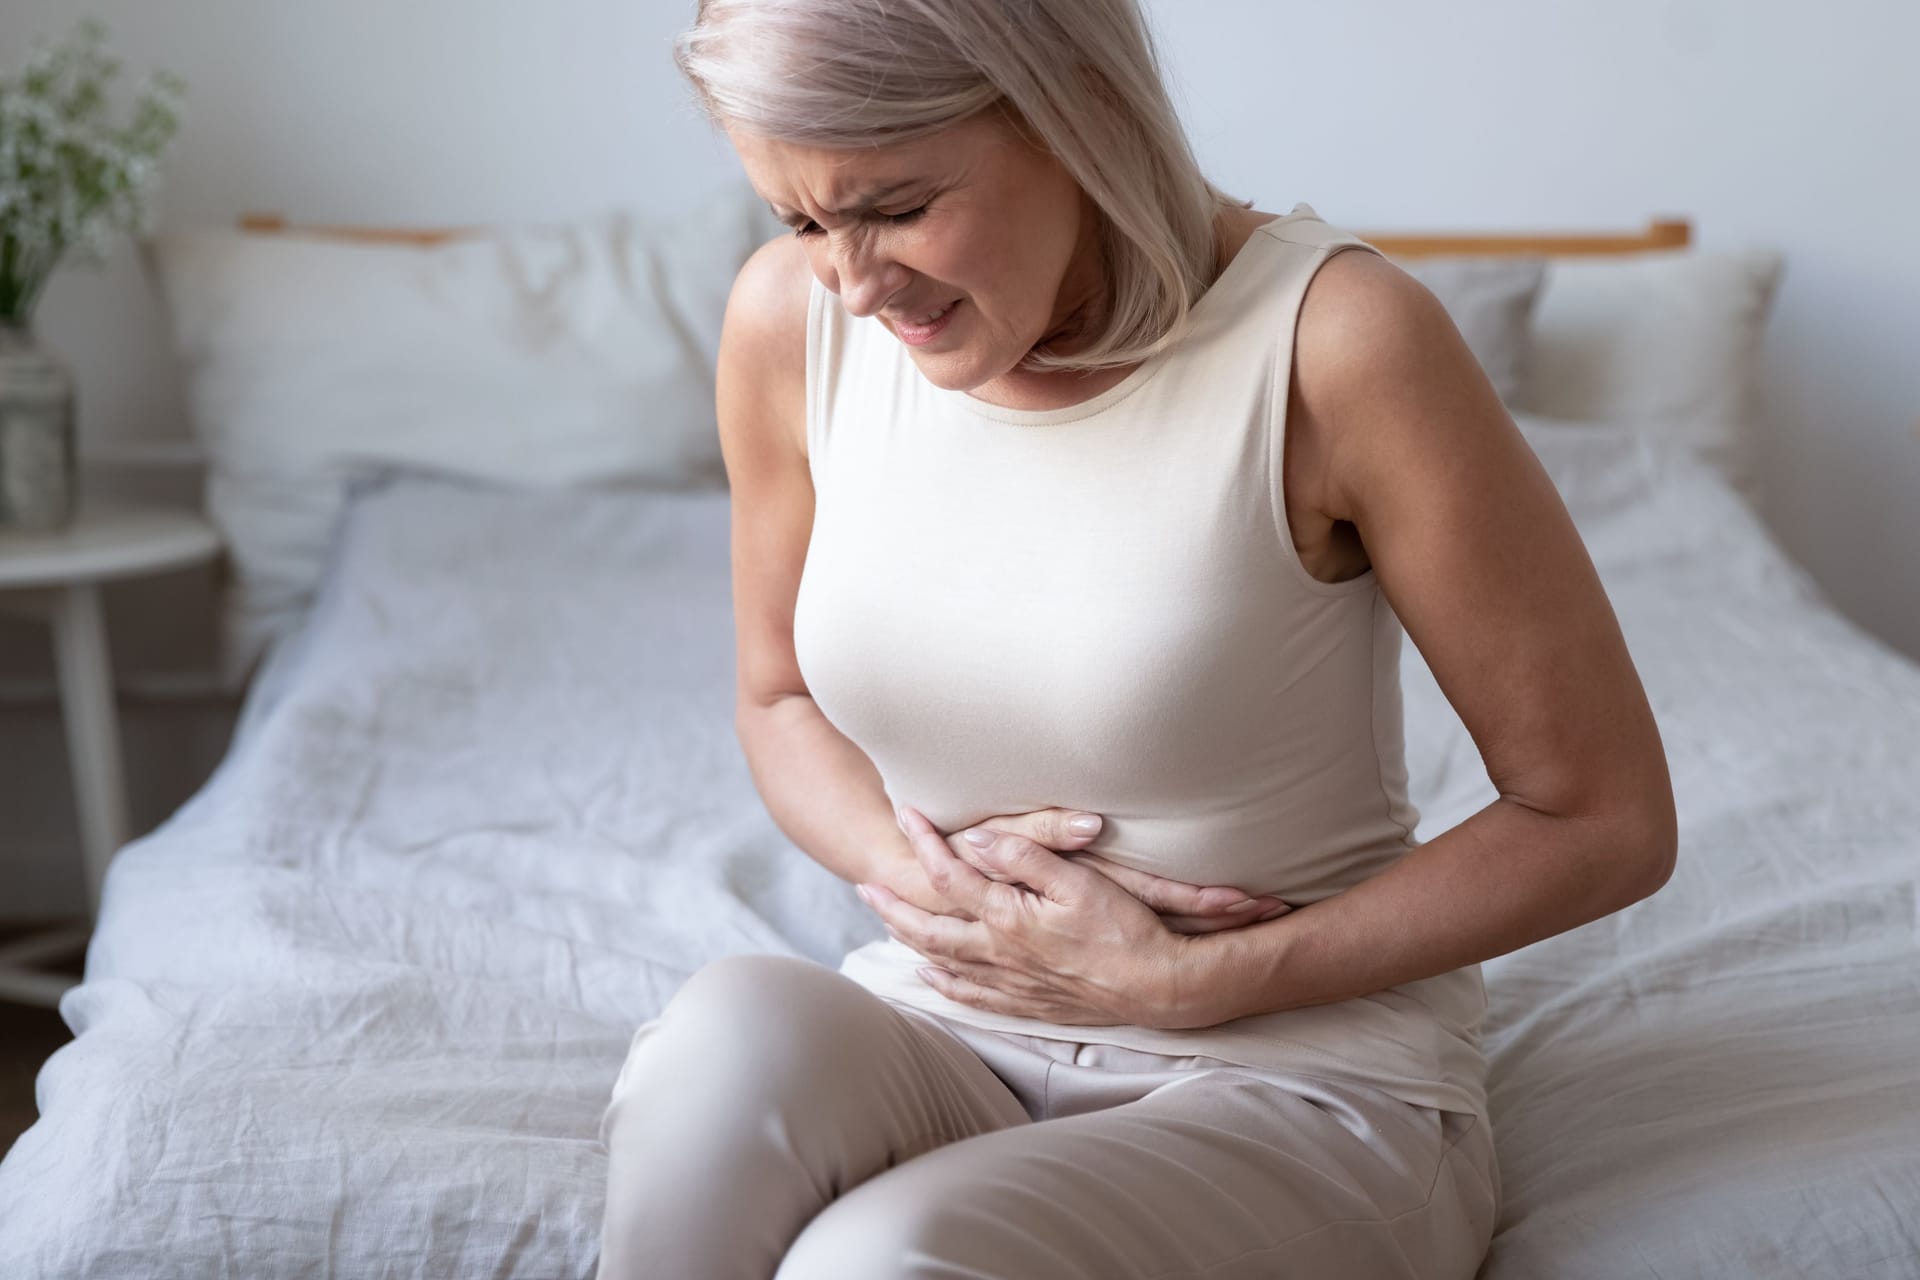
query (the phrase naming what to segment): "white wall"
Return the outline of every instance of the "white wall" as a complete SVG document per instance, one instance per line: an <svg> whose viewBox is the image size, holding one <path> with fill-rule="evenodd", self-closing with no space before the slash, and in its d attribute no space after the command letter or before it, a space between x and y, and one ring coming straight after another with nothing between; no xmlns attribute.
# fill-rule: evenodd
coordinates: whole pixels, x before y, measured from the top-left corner
<svg viewBox="0 0 1920 1280"><path fill-rule="evenodd" d="M1165 0L1154 6L1200 154L1217 182L1271 210L1305 198L1328 220L1361 229L1622 228L1666 212L1690 217L1703 249L1766 245L1784 250L1787 263L1769 335L1760 464L1769 524L1848 616L1898 649L1920 658L1920 268L1920 206L1920 7L1909 0L1845 0L1825 7L1771 0L1476 0L1341 0L1336 4L1262 3L1258 0Z"/></svg>
<svg viewBox="0 0 1920 1280"><path fill-rule="evenodd" d="M1655 214L1691 217L1700 247L1775 246L1788 258L1771 334L1761 457L1770 523L1849 617L1920 659L1920 257L1911 225L1920 202L1919 7L1904 0L1853 0L1819 8L1770 0L1463 0L1440 6L1420 0L1149 0L1174 86L1202 159L1222 186L1276 212L1304 199L1330 220L1357 230L1634 229ZM692 12L692 0L334 0L316 5L240 0L6 0L0 11L0 60L10 72L31 35L64 33L81 11L105 18L130 82L163 65L190 81L186 126L168 160L162 226L229 221L243 211L274 210L300 221L423 224L570 218L617 202L671 212L739 173L725 142L694 114L668 59L668 40ZM160 487L192 500L193 471L139 472L189 437L154 292L123 245L105 270L66 268L48 287L38 326L79 377L82 451L96 488ZM0 915L75 914L82 908L42 636L22 622L0 623L0 693L27 704L0 713ZM167 615L149 582L109 593L117 665L130 680L201 661L193 640L211 632L178 616L204 607L204 582L179 575ZM130 780L151 824L194 784L156 727L130 741ZM205 707L178 713L206 732Z"/></svg>

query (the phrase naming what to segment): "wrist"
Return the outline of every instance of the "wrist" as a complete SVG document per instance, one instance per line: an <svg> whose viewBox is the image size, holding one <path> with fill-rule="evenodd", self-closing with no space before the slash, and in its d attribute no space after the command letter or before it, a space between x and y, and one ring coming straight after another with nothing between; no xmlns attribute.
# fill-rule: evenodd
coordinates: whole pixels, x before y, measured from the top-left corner
<svg viewBox="0 0 1920 1280"><path fill-rule="evenodd" d="M918 864L911 843L886 810L884 819L876 815L860 829L853 843L856 854L851 860L849 882L881 884L897 892L896 882L902 878L903 867Z"/></svg>
<svg viewBox="0 0 1920 1280"><path fill-rule="evenodd" d="M1276 919L1230 929L1189 935L1172 933L1166 960L1158 967L1156 1025L1166 1029L1192 1029L1208 1027L1285 1007L1272 998L1273 976L1286 969L1285 949L1294 931L1288 928L1288 915Z"/></svg>
<svg viewBox="0 0 1920 1280"><path fill-rule="evenodd" d="M1185 1030L1215 1025L1234 1016L1224 1012L1214 972L1219 958L1218 949L1209 944L1221 935L1209 933L1187 934L1168 931L1165 947L1156 955L1148 985L1148 1021L1153 1027L1170 1030Z"/></svg>
<svg viewBox="0 0 1920 1280"><path fill-rule="evenodd" d="M854 883L882 884L892 890L904 864L912 860L912 851L903 838L896 835L893 839L878 837L862 842L862 857L855 862L849 879Z"/></svg>

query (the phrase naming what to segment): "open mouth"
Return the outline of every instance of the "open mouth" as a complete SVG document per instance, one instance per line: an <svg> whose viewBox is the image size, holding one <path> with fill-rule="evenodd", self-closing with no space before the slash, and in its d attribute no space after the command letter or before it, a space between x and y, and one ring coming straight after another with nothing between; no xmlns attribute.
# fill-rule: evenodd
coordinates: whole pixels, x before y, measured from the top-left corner
<svg viewBox="0 0 1920 1280"><path fill-rule="evenodd" d="M918 346L932 341L949 327L958 311L964 304L964 300L955 300L928 322L921 325L900 320L896 322L896 331L902 340L910 345Z"/></svg>

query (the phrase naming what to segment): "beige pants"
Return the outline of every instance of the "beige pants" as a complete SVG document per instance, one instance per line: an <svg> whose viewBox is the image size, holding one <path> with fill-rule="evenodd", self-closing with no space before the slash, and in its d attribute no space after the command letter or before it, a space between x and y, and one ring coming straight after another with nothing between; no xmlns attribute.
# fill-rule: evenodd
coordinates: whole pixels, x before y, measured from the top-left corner
<svg viewBox="0 0 1920 1280"><path fill-rule="evenodd" d="M599 1270L600 1280L1248 1280L1472 1277L1488 1247L1500 1188L1489 1134L1475 1117L1412 1105L1374 1089L1184 1057L986 1031L893 1003L810 959L737 954L705 965L636 1033L599 1128L610 1161Z"/></svg>

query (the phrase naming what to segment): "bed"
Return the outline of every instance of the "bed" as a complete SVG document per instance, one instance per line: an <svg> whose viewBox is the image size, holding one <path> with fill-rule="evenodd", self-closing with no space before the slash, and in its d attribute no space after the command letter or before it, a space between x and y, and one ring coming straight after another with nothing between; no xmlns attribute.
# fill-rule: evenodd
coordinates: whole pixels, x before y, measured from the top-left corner
<svg viewBox="0 0 1920 1280"><path fill-rule="evenodd" d="M589 1277L595 1268L606 1166L596 1126L633 1032L704 962L735 951L798 954L829 965L882 930L846 885L799 852L765 814L735 741L726 490L646 481L640 466L612 485L451 467L412 454L351 469L320 523L311 597L274 601L284 625L245 671L245 706L228 754L200 792L112 862L83 981L59 1005L76 1037L49 1058L36 1081L41 1117L0 1164L0 1277ZM1725 459L1662 419L1600 421L1515 411L1594 556L1659 719L1678 796L1682 850L1668 887L1627 910L1488 963L1490 1090L1506 1199L1484 1280L1608 1277L1920 1277L1920 668L1846 621L1770 538ZM1426 840L1494 799L1476 751L1413 645L1403 648L1410 777Z"/></svg>

